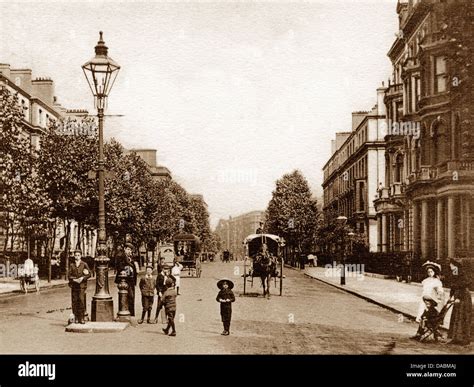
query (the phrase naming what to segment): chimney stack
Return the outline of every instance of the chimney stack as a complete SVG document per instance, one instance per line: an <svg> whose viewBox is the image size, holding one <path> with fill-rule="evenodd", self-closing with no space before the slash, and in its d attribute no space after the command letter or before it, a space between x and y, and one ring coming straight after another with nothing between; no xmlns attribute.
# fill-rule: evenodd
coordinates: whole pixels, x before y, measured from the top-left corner
<svg viewBox="0 0 474 387"><path fill-rule="evenodd" d="M356 112L352 112L352 131L355 131L360 124L364 119L367 116L368 112L364 111L358 111Z"/></svg>
<svg viewBox="0 0 474 387"><path fill-rule="evenodd" d="M37 78L32 81L32 92L33 96L40 99L51 106L55 105L54 104L54 86L53 81L49 78Z"/></svg>
<svg viewBox="0 0 474 387"><path fill-rule="evenodd" d="M0 73L4 76L10 79L10 66L11 65L7 64L0 63Z"/></svg>
<svg viewBox="0 0 474 387"><path fill-rule="evenodd" d="M30 69L11 69L10 71L11 75L10 80L17 86L21 88L29 94L31 94L32 88L32 70Z"/></svg>
<svg viewBox="0 0 474 387"><path fill-rule="evenodd" d="M384 102L384 98L386 89L382 82L382 86L378 88L377 89L377 115L386 115L386 107Z"/></svg>

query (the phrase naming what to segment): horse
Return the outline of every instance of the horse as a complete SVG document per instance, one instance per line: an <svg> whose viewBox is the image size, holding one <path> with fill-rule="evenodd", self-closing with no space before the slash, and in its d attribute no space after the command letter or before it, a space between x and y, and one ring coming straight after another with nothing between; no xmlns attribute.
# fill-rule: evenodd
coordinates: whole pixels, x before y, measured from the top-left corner
<svg viewBox="0 0 474 387"><path fill-rule="evenodd" d="M253 271L252 276L256 277L260 277L262 284L264 297L270 298L270 287L271 277L275 274L276 266L275 258L267 253L259 253L255 258L253 266Z"/></svg>

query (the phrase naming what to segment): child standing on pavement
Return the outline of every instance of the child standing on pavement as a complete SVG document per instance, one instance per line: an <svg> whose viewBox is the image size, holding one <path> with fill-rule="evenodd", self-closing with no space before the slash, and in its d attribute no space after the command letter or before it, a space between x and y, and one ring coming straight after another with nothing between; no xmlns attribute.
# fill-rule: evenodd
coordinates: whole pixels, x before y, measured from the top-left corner
<svg viewBox="0 0 474 387"><path fill-rule="evenodd" d="M164 333L170 336L176 336L176 332L174 320L176 312L176 299L177 295L174 286L174 281L170 278L166 278L165 284L167 288L164 292L162 296L161 302L164 306L168 324L166 328L162 328ZM169 333L170 328L171 332Z"/></svg>
<svg viewBox="0 0 474 387"><path fill-rule="evenodd" d="M221 334L224 335L230 335L230 327L232 312L232 304L235 300L235 297L231 289L234 287L233 282L228 279L222 279L216 284L220 290L216 298L216 302L220 302L220 310L222 322L223 322L224 330Z"/></svg>
<svg viewBox="0 0 474 387"><path fill-rule="evenodd" d="M151 323L150 319L151 315L151 311L153 306L154 300L155 280L152 274L153 268L152 266L146 266L146 272L145 277L141 278L139 285L142 295L142 307L143 307L141 319L138 321L139 325L143 323L146 312L147 314L147 323Z"/></svg>

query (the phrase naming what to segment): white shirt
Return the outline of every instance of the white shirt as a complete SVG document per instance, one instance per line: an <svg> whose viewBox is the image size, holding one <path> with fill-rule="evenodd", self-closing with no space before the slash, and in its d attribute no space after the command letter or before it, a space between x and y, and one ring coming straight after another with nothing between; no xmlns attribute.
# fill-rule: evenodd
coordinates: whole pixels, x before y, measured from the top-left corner
<svg viewBox="0 0 474 387"><path fill-rule="evenodd" d="M444 291L442 283L439 278L433 277L426 277L422 282L423 289L422 292L422 296L429 296L437 302L436 310L440 311L444 304ZM423 299L420 303L417 316L417 319L419 319L423 313L425 309L425 305Z"/></svg>
<svg viewBox="0 0 474 387"><path fill-rule="evenodd" d="M24 269L25 275L29 276L30 275L34 274L34 264L32 259L28 258L24 263Z"/></svg>

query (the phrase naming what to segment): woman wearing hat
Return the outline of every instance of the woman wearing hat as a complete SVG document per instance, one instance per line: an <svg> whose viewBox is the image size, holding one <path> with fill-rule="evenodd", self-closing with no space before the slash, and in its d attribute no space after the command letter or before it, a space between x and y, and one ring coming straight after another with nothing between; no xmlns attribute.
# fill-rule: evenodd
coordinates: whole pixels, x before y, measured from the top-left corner
<svg viewBox="0 0 474 387"><path fill-rule="evenodd" d="M441 265L435 262L427 261L422 266L426 271L427 277L422 282L423 289L422 292L422 300L420 304L416 320L417 322L421 322L421 317L425 310L425 302L423 301L423 297L432 299L437 304L436 308L439 312L444 304L444 291L442 283L439 277L441 270Z"/></svg>
<svg viewBox="0 0 474 387"><path fill-rule="evenodd" d="M452 272L452 282L450 286L451 290L450 298L454 298L454 304L448 333L449 343L454 344L466 345L470 344L471 338L472 301L472 298L469 289L470 281L462 264L458 260L451 259L450 264L450 268Z"/></svg>
<svg viewBox="0 0 474 387"><path fill-rule="evenodd" d="M220 290L215 300L220 303L220 308L221 318L223 323L224 329L221 335L230 335L230 327L232 312L232 304L235 300L235 297L231 289L235 286L232 281L226 278L224 278L217 282L217 285Z"/></svg>

